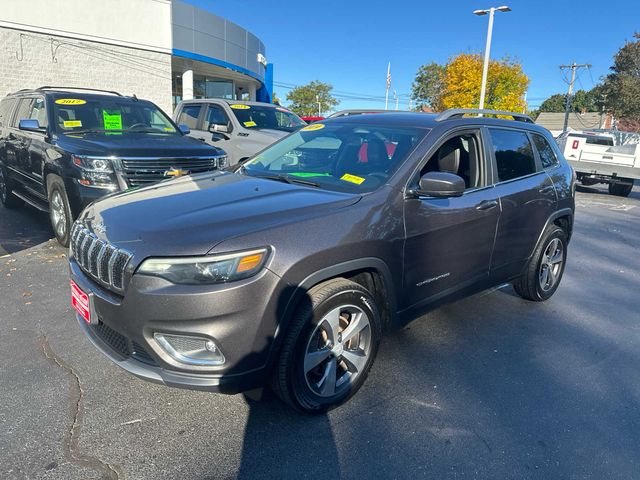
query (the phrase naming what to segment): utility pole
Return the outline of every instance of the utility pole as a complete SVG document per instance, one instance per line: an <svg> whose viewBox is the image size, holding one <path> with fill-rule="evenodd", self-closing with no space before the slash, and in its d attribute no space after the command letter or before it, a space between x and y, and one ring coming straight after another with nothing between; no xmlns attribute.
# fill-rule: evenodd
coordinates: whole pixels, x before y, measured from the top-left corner
<svg viewBox="0 0 640 480"><path fill-rule="evenodd" d="M321 104L319 96L320 95L316 95L316 99L318 104L318 117L320 117L322 116L321 111Z"/></svg>
<svg viewBox="0 0 640 480"><path fill-rule="evenodd" d="M603 94L602 99L602 105L600 119L599 125L599 129L602 129L604 124L604 120L605 108L607 94Z"/></svg>
<svg viewBox="0 0 640 480"><path fill-rule="evenodd" d="M569 85L567 98L565 108L565 113L563 131L565 133L568 129L569 116L572 100L573 90L576 74L577 69L582 68L590 68L592 64L577 64L574 62L570 65L561 65L558 67L562 70L563 69L571 69L571 79Z"/></svg>

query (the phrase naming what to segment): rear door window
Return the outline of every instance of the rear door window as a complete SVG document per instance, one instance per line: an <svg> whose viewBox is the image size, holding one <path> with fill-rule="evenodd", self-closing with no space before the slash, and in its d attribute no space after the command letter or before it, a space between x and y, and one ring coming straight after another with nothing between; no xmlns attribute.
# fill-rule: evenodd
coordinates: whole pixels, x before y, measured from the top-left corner
<svg viewBox="0 0 640 480"><path fill-rule="evenodd" d="M543 136L536 134L532 134L533 140L536 148L540 157L543 168L550 168L556 166L559 162L554 150L548 142Z"/></svg>
<svg viewBox="0 0 640 480"><path fill-rule="evenodd" d="M185 124L191 129L197 129L198 125L198 120L202 108L202 104L188 104L184 105L178 118L178 124Z"/></svg>
<svg viewBox="0 0 640 480"><path fill-rule="evenodd" d="M497 166L498 181L502 182L526 176L535 173L537 170L534 156L532 146L526 133L522 131L500 129L490 128L489 131L493 146L494 154Z"/></svg>

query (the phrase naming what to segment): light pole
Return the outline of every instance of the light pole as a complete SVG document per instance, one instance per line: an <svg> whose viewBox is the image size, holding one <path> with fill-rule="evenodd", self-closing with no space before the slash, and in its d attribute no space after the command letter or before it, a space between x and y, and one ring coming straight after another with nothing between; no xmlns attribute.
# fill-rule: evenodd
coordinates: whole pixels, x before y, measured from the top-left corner
<svg viewBox="0 0 640 480"><path fill-rule="evenodd" d="M495 11L507 12L512 10L507 6L502 6L498 7L492 7L486 10L475 10L473 13L479 16L489 14L489 20L485 50L484 55L484 60L479 107L480 109L484 108L485 95L489 61L490 55L490 50L492 34L494 14Z"/></svg>

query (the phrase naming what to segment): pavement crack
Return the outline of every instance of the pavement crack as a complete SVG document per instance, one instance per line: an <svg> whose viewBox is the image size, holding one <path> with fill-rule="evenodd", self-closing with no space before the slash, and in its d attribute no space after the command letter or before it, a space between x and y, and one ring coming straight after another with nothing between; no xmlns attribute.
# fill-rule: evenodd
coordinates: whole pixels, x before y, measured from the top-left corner
<svg viewBox="0 0 640 480"><path fill-rule="evenodd" d="M65 434L63 449L65 458L70 462L81 467L93 469L103 473L102 478L110 480L122 480L124 476L118 467L103 461L96 457L81 453L79 445L80 436L84 415L84 395L79 377L72 367L68 364L54 352L46 336L42 335L37 338L38 348L47 360L55 366L67 372L69 379L69 389L73 422Z"/></svg>

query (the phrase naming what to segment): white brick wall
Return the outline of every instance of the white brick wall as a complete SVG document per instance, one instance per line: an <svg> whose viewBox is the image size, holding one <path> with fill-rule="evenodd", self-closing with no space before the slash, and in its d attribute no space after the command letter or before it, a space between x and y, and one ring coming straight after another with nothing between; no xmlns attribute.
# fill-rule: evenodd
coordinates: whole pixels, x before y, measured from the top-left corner
<svg viewBox="0 0 640 480"><path fill-rule="evenodd" d="M35 88L46 85L97 88L117 91L125 95L135 94L139 97L153 101L168 114L172 115L171 84L171 55L168 54L52 36L0 27L0 97L23 88Z"/></svg>

